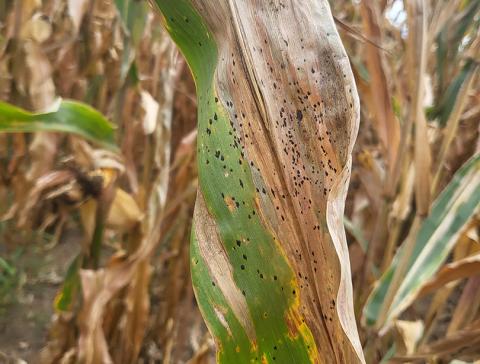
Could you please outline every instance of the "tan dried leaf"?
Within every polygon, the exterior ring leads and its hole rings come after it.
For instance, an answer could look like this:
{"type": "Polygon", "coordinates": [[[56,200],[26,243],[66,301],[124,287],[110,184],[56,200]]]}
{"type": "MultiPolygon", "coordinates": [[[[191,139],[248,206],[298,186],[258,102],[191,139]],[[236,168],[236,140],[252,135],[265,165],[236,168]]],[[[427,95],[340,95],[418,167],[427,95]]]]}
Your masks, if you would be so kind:
{"type": "Polygon", "coordinates": [[[130,229],[141,221],[144,215],[133,197],[125,191],[119,188],[117,188],[114,195],[112,204],[110,208],[106,222],[108,227],[117,230],[125,231],[130,229]]]}

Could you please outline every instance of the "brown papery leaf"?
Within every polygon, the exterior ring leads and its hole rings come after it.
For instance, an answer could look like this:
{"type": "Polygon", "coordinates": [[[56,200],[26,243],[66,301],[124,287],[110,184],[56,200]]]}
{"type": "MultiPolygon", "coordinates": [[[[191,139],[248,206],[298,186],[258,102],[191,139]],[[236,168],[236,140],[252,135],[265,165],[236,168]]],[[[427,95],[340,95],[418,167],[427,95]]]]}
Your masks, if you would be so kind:
{"type": "Polygon", "coordinates": [[[420,0],[416,0],[407,2],[408,17],[409,21],[408,45],[408,66],[409,74],[411,75],[409,84],[413,102],[411,117],[415,120],[415,174],[417,213],[424,216],[428,213],[430,204],[430,194],[431,184],[430,171],[431,163],[430,148],[427,137],[427,123],[424,110],[425,104],[427,55],[428,40],[427,39],[427,9],[424,1],[420,0]]]}
{"type": "Polygon", "coordinates": [[[428,345],[425,350],[410,356],[400,356],[393,358],[392,363],[409,362],[413,361],[418,362],[424,362],[425,359],[434,357],[447,359],[456,359],[473,360],[478,359],[480,352],[480,320],[476,320],[466,328],[456,332],[444,338],[438,340],[428,345]]]}
{"type": "Polygon", "coordinates": [[[480,254],[475,254],[477,255],[467,257],[455,262],[447,264],[428,282],[424,286],[417,296],[421,297],[444,286],[450,282],[480,274],[480,254]]]}
{"type": "Polygon", "coordinates": [[[106,223],[108,227],[118,230],[124,231],[130,229],[141,221],[144,215],[133,197],[122,189],[117,188],[114,194],[113,200],[108,215],[106,223]]]}
{"type": "MultiPolygon", "coordinates": [[[[112,359],[109,353],[106,339],[103,327],[103,321],[105,316],[108,303],[120,289],[126,286],[135,276],[139,264],[151,254],[153,246],[150,242],[145,241],[133,255],[126,257],[122,254],[115,255],[110,261],[106,268],[95,270],[81,270],[80,274],[83,297],[83,304],[78,319],[78,325],[80,330],[78,344],[78,357],[81,362],[86,364],[109,363],[113,363],[112,359]]],[[[144,294],[140,297],[143,301],[144,294]]],[[[117,329],[122,330],[121,326],[117,329]]]]}
{"type": "Polygon", "coordinates": [[[397,355],[409,355],[414,353],[415,351],[416,344],[423,334],[423,325],[422,321],[407,321],[397,320],[394,325],[394,335],[396,346],[396,351],[397,355]]]}
{"type": "Polygon", "coordinates": [[[473,277],[469,278],[463,290],[448,327],[447,331],[447,335],[451,335],[466,326],[476,318],[478,313],[478,307],[480,307],[480,275],[474,275],[473,277]]]}
{"type": "MultiPolygon", "coordinates": [[[[387,79],[387,72],[385,56],[379,48],[367,43],[366,48],[366,61],[371,80],[369,89],[371,93],[369,109],[374,115],[375,126],[387,157],[389,169],[391,172],[396,161],[400,140],[400,126],[394,115],[393,111],[390,88],[387,79]]],[[[380,10],[376,1],[369,0],[361,1],[361,13],[365,36],[381,46],[382,35],[379,12],[380,10]]]]}
{"type": "Polygon", "coordinates": [[[74,25],[75,33],[77,33],[79,29],[82,22],[84,16],[87,10],[88,5],[89,1],[87,0],[68,0],[68,12],[74,25]]]}

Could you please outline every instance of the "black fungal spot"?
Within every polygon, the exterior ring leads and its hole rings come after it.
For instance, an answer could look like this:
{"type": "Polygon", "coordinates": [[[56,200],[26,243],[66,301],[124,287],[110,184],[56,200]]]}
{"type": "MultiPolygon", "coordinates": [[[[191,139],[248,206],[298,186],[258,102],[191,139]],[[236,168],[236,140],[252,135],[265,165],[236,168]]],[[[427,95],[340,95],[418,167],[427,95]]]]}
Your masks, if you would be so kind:
{"type": "Polygon", "coordinates": [[[300,122],[301,122],[303,118],[303,114],[301,110],[297,110],[296,115],[297,121],[300,122]]]}

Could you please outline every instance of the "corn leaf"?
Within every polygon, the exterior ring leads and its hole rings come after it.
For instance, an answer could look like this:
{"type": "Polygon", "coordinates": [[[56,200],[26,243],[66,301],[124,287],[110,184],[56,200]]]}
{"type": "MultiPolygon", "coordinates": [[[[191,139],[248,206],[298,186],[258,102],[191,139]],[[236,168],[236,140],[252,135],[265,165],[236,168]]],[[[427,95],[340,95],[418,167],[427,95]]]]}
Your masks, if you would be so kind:
{"type": "Polygon", "coordinates": [[[142,1],[132,0],[115,0],[115,4],[119,12],[122,23],[124,30],[128,35],[131,39],[134,45],[138,44],[141,38],[144,31],[148,13],[148,4],[142,1]]]}
{"type": "Polygon", "coordinates": [[[453,21],[446,23],[436,37],[436,70],[435,74],[438,79],[438,84],[439,92],[434,107],[429,109],[427,114],[430,120],[437,119],[442,127],[445,125],[451,114],[462,86],[472,73],[476,71],[476,61],[467,59],[460,72],[451,79],[448,77],[452,71],[449,67],[455,66],[459,59],[461,49],[474,40],[475,36],[469,37],[468,32],[471,28],[474,35],[478,25],[478,14],[480,11],[480,2],[476,1],[465,1],[465,7],[453,21]]]}
{"type": "Polygon", "coordinates": [[[438,118],[438,122],[442,127],[446,125],[449,118],[455,106],[459,94],[462,87],[478,70],[478,65],[476,61],[472,59],[468,59],[458,74],[453,80],[446,90],[443,96],[435,108],[430,108],[427,113],[428,117],[433,120],[438,118]]]}
{"type": "MultiPolygon", "coordinates": [[[[448,256],[462,230],[469,222],[477,210],[480,203],[480,154],[472,158],[459,169],[450,183],[437,198],[428,217],[423,223],[416,238],[416,244],[408,265],[408,272],[402,282],[388,311],[387,325],[407,307],[411,304],[424,285],[434,276],[448,256]]],[[[365,322],[369,325],[374,325],[378,317],[379,311],[384,300],[403,250],[400,248],[390,267],[380,279],[368,300],[363,313],[365,322]]]]}
{"type": "Polygon", "coordinates": [[[183,53],[192,71],[196,83],[198,103],[198,154],[199,188],[194,216],[191,249],[192,278],[199,306],[217,345],[218,363],[359,363],[364,361],[354,317],[349,261],[343,225],[344,200],[350,175],[351,153],[358,129],[359,102],[349,62],[337,33],[327,0],[284,3],[259,1],[235,2],[219,1],[155,0],[163,15],[166,28],[183,53]]]}
{"type": "Polygon", "coordinates": [[[41,131],[64,132],[76,134],[111,150],[117,150],[114,138],[114,127],[101,113],[89,106],[79,102],[67,100],[63,100],[55,111],[40,113],[32,113],[7,103],[0,102],[0,132],[37,132],[41,131]]]}
{"type": "Polygon", "coordinates": [[[81,256],[77,256],[72,262],[68,268],[66,274],[63,284],[62,288],[57,295],[55,299],[55,308],[59,311],[66,311],[70,310],[76,294],[79,290],[80,286],[80,282],[79,271],[80,270],[82,261],[81,256]]]}

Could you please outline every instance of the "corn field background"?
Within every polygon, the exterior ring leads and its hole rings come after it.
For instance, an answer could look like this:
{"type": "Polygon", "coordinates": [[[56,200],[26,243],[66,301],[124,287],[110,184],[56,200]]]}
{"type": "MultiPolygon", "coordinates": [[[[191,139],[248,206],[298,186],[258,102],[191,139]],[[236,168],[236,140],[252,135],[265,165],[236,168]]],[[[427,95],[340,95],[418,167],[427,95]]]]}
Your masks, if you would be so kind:
{"type": "MultiPolygon", "coordinates": [[[[168,0],[0,0],[0,363],[215,363],[215,343],[197,307],[190,274],[190,237],[198,184],[197,133],[197,101],[195,83],[187,63],[167,32],[169,20],[159,11],[168,0]]],[[[344,216],[353,286],[353,303],[360,340],[367,363],[480,363],[480,30],[480,2],[476,0],[336,0],[329,3],[351,66],[360,98],[360,128],[353,152],[353,165],[344,216]]]]}

